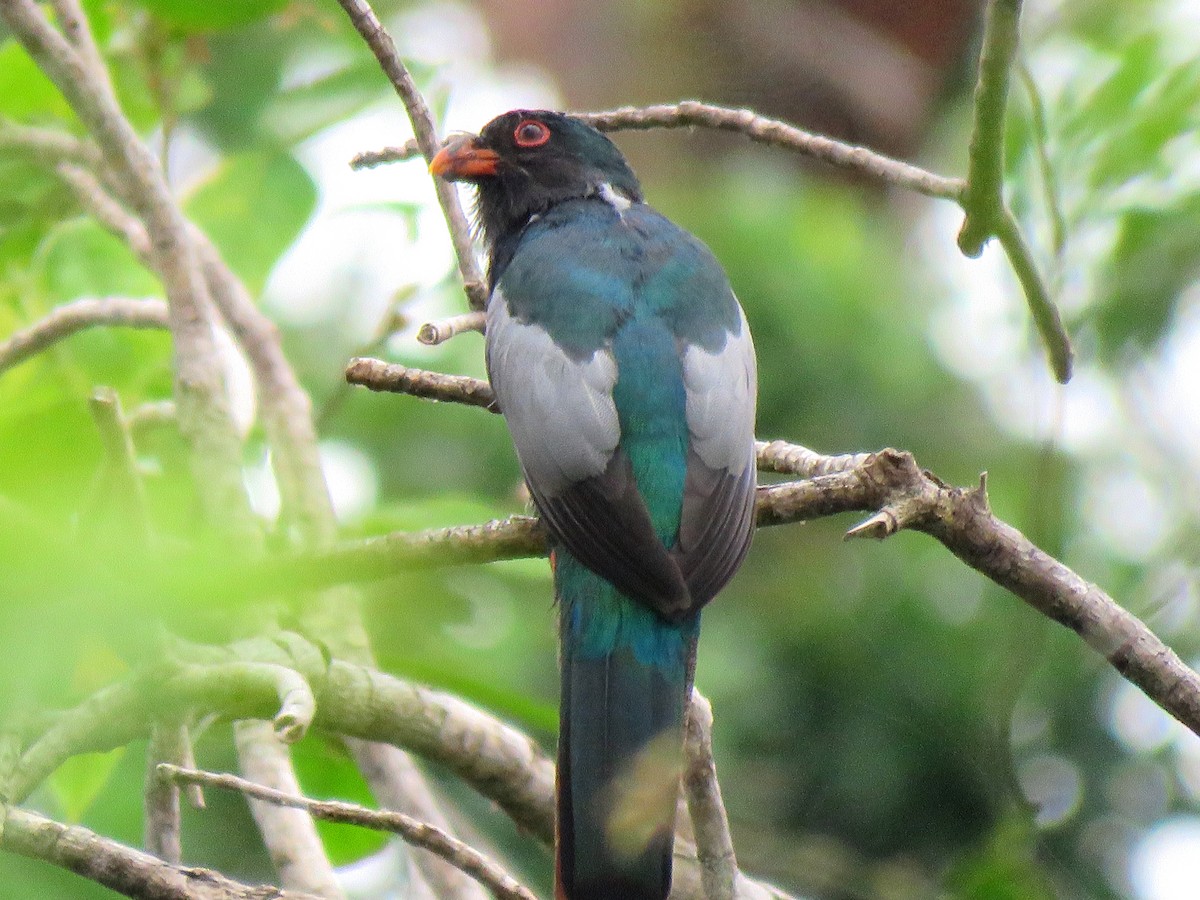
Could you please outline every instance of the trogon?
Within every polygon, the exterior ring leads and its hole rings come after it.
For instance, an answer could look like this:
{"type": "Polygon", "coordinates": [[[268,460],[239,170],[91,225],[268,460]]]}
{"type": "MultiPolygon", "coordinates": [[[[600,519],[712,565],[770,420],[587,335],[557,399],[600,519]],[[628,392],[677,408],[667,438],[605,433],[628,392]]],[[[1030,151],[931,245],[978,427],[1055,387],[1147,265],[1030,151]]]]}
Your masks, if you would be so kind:
{"type": "Polygon", "coordinates": [[[691,689],[701,610],[734,575],[746,553],[754,530],[756,362],[747,322],[721,266],[704,244],[644,203],[638,179],[610,139],[577,118],[546,110],[515,110],[490,121],[477,136],[460,135],[445,146],[430,163],[433,174],[477,187],[477,221],[489,254],[486,356],[488,373],[535,504],[550,536],[561,645],[561,707],[557,786],[556,896],[570,900],[663,900],[669,890],[684,718],[691,689]]]}

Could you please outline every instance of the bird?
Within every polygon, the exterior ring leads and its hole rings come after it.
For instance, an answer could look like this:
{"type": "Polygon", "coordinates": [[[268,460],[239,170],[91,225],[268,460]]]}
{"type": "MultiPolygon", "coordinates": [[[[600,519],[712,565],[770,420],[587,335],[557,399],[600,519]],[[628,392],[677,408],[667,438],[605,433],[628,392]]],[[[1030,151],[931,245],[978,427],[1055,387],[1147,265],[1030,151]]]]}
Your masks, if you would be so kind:
{"type": "Polygon", "coordinates": [[[559,900],[663,900],[670,891],[675,818],[683,758],[683,729],[694,677],[701,610],[730,580],[745,558],[754,531],[756,359],[747,319],[720,264],[705,244],[645,203],[640,182],[611,139],[579,118],[555,111],[520,109],[495,117],[476,135],[458,134],[429,162],[432,174],[476,188],[475,222],[488,255],[485,366],[531,496],[549,537],[560,641],[561,697],[556,786],[555,891],[559,900]]]}

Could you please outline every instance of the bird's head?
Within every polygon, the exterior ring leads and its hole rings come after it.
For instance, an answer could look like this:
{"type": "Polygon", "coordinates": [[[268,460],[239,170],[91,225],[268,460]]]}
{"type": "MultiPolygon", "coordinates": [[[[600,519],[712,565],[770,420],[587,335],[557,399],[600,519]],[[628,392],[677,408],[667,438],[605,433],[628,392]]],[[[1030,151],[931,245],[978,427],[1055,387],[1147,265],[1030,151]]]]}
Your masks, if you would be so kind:
{"type": "Polygon", "coordinates": [[[477,136],[463,135],[453,139],[436,155],[429,166],[432,173],[451,181],[466,181],[478,187],[478,217],[486,241],[492,246],[499,237],[523,226],[532,216],[566,200],[602,195],[610,189],[618,198],[635,202],[642,200],[640,185],[622,154],[606,136],[578,119],[556,112],[540,110],[513,110],[490,121],[477,136]]]}

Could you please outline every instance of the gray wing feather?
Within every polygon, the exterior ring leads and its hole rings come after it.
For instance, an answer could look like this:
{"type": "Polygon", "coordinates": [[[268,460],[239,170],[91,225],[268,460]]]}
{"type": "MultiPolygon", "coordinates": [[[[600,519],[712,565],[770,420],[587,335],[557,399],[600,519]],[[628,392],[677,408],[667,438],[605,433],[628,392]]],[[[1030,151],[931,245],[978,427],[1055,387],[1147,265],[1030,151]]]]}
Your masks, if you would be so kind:
{"type": "Polygon", "coordinates": [[[723,346],[712,353],[698,344],[688,345],[683,357],[683,374],[686,393],[686,413],[691,440],[691,448],[708,467],[740,475],[746,466],[754,464],[753,436],[756,408],[756,362],[754,349],[745,317],[739,308],[740,327],[737,333],[728,335],[723,346]]]}
{"type": "Polygon", "coordinates": [[[690,444],[679,538],[675,551],[693,602],[699,607],[713,598],[737,571],[748,549],[754,530],[754,503],[756,480],[754,429],[756,406],[756,360],[747,322],[740,312],[740,330],[728,335],[722,347],[712,353],[693,343],[682,356],[690,444]]]}
{"type": "Polygon", "coordinates": [[[540,326],[520,322],[511,315],[502,293],[497,288],[487,307],[487,362],[490,380],[514,441],[526,478],[538,493],[554,497],[575,482],[604,473],[619,443],[620,429],[612,393],[617,377],[617,366],[609,350],[598,350],[589,360],[581,362],[571,359],[540,326]]]}

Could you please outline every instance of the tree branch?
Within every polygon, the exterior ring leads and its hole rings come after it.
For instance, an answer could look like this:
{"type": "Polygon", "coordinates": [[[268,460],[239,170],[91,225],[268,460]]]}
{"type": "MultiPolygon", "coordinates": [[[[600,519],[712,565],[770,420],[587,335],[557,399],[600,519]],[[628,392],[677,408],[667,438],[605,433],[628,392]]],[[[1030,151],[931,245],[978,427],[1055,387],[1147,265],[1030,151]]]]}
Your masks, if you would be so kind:
{"type": "Polygon", "coordinates": [[[123,413],[118,394],[111,387],[97,387],[89,400],[89,407],[103,443],[113,478],[115,500],[119,506],[124,523],[136,537],[136,550],[145,551],[150,539],[150,528],[144,486],[139,472],[130,427],[123,413]]]}
{"type": "MultiPolygon", "coordinates": [[[[180,663],[155,668],[104,689],[60,716],[26,750],[13,774],[10,793],[17,803],[71,755],[120,747],[145,734],[149,722],[165,715],[181,715],[185,710],[212,711],[233,719],[269,718],[279,710],[278,691],[273,680],[260,674],[270,668],[297,666],[297,677],[317,687],[321,700],[314,724],[329,733],[403,746],[443,766],[500,807],[522,829],[548,845],[554,836],[554,771],[552,761],[530,737],[452,695],[414,685],[379,671],[335,659],[327,663],[320,650],[296,638],[290,641],[253,640],[225,648],[190,646],[179,647],[180,663]]],[[[685,841],[676,842],[676,898],[702,898],[695,847],[685,841]]],[[[738,874],[738,897],[788,897],[783,892],[738,874]]]]}
{"type": "MultiPolygon", "coordinates": [[[[689,100],[645,107],[626,107],[609,111],[572,114],[602,131],[634,130],[698,126],[740,133],[754,141],[795,151],[878,181],[935,198],[955,200],[968,214],[958,241],[964,253],[974,258],[988,238],[997,235],[1017,274],[1057,379],[1064,383],[1070,378],[1073,350],[1056,308],[1012,217],[1001,199],[1003,126],[1009,71],[1016,40],[1016,10],[1020,0],[993,0],[976,98],[976,126],[972,139],[970,179],[947,178],[859,146],[847,144],[744,109],[731,109],[689,100]]],[[[352,168],[369,168],[389,162],[413,158],[424,151],[415,141],[403,145],[357,154],[351,161],[352,168]]]]}
{"type": "Polygon", "coordinates": [[[14,333],[0,345],[0,373],[21,363],[46,350],[54,344],[88,328],[103,326],[115,326],[139,329],[165,329],[168,324],[168,308],[164,301],[152,299],[107,298],[85,298],[55,307],[43,319],[14,333]]]}
{"type": "MultiPolygon", "coordinates": [[[[441,147],[431,113],[397,52],[392,38],[381,24],[367,0],[338,0],[356,29],[370,48],[403,103],[413,127],[416,139],[427,164],[441,147]]],[[[433,178],[434,186],[445,217],[455,251],[460,275],[472,310],[481,310],[487,305],[487,290],[476,260],[469,224],[460,204],[455,186],[443,179],[433,178]]]]}
{"type": "Polygon", "coordinates": [[[1010,76],[1018,42],[1018,28],[1021,0],[988,0],[973,106],[973,122],[970,142],[967,184],[962,196],[962,203],[966,216],[958,238],[959,247],[965,255],[973,258],[979,255],[985,242],[993,236],[1003,209],[1004,132],[1010,76]]]}
{"type": "Polygon", "coordinates": [[[480,407],[492,412],[499,412],[492,389],[486,381],[466,376],[457,376],[423,370],[370,358],[359,357],[351,360],[344,375],[349,383],[366,387],[372,390],[407,394],[430,400],[452,402],[480,407]]]}
{"type": "Polygon", "coordinates": [[[728,821],[717,778],[711,740],[713,714],[710,702],[697,691],[693,690],[687,716],[685,739],[686,764],[683,780],[688,808],[694,827],[698,860],[701,871],[701,880],[706,900],[734,900],[737,863],[728,821]]]}
{"type": "MultiPolygon", "coordinates": [[[[908,189],[927,196],[958,201],[966,185],[962,180],[944,177],[862,147],[848,144],[811,132],[782,121],[758,115],[751,110],[727,108],[686,99],[674,104],[661,104],[643,107],[627,107],[601,112],[576,112],[571,114],[603,132],[660,128],[703,127],[740,133],[754,141],[791,150],[878,181],[908,189]]],[[[413,158],[423,151],[414,141],[398,146],[360,153],[350,161],[353,168],[372,168],[379,165],[413,158]]]]}
{"type": "Polygon", "coordinates": [[[184,765],[183,759],[190,755],[189,738],[186,727],[182,723],[159,720],[152,725],[147,751],[147,762],[143,796],[144,821],[143,832],[143,846],[146,851],[171,864],[178,865],[182,859],[180,793],[179,785],[156,777],[159,765],[166,763],[184,765]]]}
{"type": "Polygon", "coordinates": [[[609,111],[572,114],[602,131],[633,130],[698,126],[741,133],[757,142],[789,149],[880,181],[936,198],[958,200],[964,186],[962,181],[943,177],[860,146],[849,145],[799,128],[784,122],[759,115],[748,109],[733,109],[688,100],[677,103],[640,107],[625,107],[609,111]]]}
{"type": "MultiPolygon", "coordinates": [[[[252,800],[248,804],[282,884],[303,885],[303,889],[329,900],[344,900],[345,894],[335,877],[322,842],[310,815],[304,809],[288,809],[252,800]]],[[[235,723],[234,734],[240,769],[246,777],[286,794],[298,794],[300,787],[278,725],[281,708],[273,730],[271,723],[259,720],[244,720],[235,723]]]]}
{"type": "MultiPolygon", "coordinates": [[[[433,789],[411,755],[390,744],[366,741],[356,738],[344,738],[344,742],[370,787],[379,808],[397,812],[433,826],[454,837],[452,825],[433,789]]],[[[410,877],[422,877],[437,900],[482,900],[487,895],[477,882],[433,853],[418,849],[410,855],[410,877]]]]}
{"type": "MultiPolygon", "coordinates": [[[[259,310],[246,289],[205,234],[189,223],[210,295],[250,363],[264,420],[285,519],[296,524],[296,535],[302,546],[325,547],[336,533],[336,519],[320,463],[311,401],[283,352],[277,326],[259,310]]],[[[401,751],[350,741],[347,745],[378,799],[408,809],[407,791],[424,800],[411,800],[424,818],[442,821],[429,790],[417,784],[423,778],[401,751]]],[[[61,164],[56,170],[84,208],[112,233],[124,241],[150,270],[156,269],[144,225],[106,190],[94,173],[77,165],[61,164]]],[[[341,596],[319,596],[307,602],[301,618],[314,634],[321,634],[337,655],[370,664],[371,653],[355,599],[341,596]]],[[[446,900],[475,900],[476,885],[436,858],[420,858],[428,870],[425,875],[438,885],[446,900]]]]}
{"type": "Polygon", "coordinates": [[[219,774],[165,764],[158,767],[158,773],[163,778],[177,784],[189,783],[241,792],[248,797],[273,804],[305,810],[315,818],[397,834],[410,844],[432,852],[488,887],[495,896],[507,900],[536,900],[535,896],[493,861],[458,839],[431,825],[396,812],[376,811],[342,801],[320,801],[281,792],[229,774],[219,774]]]}
{"type": "Polygon", "coordinates": [[[987,241],[994,237],[998,238],[1019,279],[1056,379],[1062,384],[1070,380],[1073,362],[1073,351],[1059,313],[1050,298],[1049,292],[1003,196],[1004,166],[1004,135],[1009,87],[1019,39],[1018,28],[1022,0],[989,0],[985,20],[983,42],[974,99],[967,182],[959,201],[966,215],[958,236],[958,246],[967,257],[978,257],[987,241]]]}
{"type": "Polygon", "coordinates": [[[0,848],[51,863],[136,900],[320,900],[310,894],[280,889],[272,886],[247,886],[211,870],[176,866],[98,835],[83,827],[64,825],[24,809],[8,808],[5,827],[0,834],[0,848]]]}
{"type": "MultiPolygon", "coordinates": [[[[963,561],[1055,621],[1073,630],[1152,700],[1195,733],[1200,734],[1200,677],[1141,622],[1102,591],[1032,544],[1022,533],[991,515],[984,485],[971,489],[950,487],[920,468],[910,454],[889,449],[864,456],[834,457],[829,463],[813,452],[779,443],[758,444],[760,466],[777,471],[784,467],[811,476],[808,481],[759,488],[757,515],[759,527],[850,511],[874,511],[874,515],[848,532],[847,537],[887,537],[904,528],[922,531],[937,539],[963,561]]],[[[513,517],[483,525],[411,534],[392,534],[343,548],[330,556],[331,569],[344,571],[343,554],[369,578],[411,564],[435,548],[448,565],[545,553],[545,536],[535,519],[513,517]]],[[[350,368],[358,382],[376,389],[394,390],[429,399],[448,400],[491,409],[490,387],[476,379],[411,370],[368,360],[355,360],[350,368]]]]}
{"type": "MultiPolygon", "coordinates": [[[[167,294],[170,326],[175,346],[175,390],[180,409],[180,425],[192,448],[191,460],[210,518],[244,540],[256,540],[258,534],[240,475],[240,440],[231,419],[212,330],[209,298],[187,236],[183,220],[152,155],[122,113],[89,34],[73,33],[74,46],[52,27],[34,0],[0,0],[0,14],[39,67],[55,84],[98,143],[106,164],[121,176],[152,241],[152,252],[167,294]]],[[[87,22],[80,17],[73,25],[86,32],[87,22]]],[[[61,7],[76,12],[75,5],[61,7]]]]}
{"type": "Polygon", "coordinates": [[[15,151],[30,155],[42,162],[72,161],[88,167],[96,167],[103,161],[97,146],[68,133],[52,129],[18,124],[0,118],[0,150],[15,151]]]}
{"type": "Polygon", "coordinates": [[[442,321],[425,323],[420,328],[417,335],[417,339],[420,343],[432,346],[440,344],[461,333],[472,332],[483,333],[485,326],[485,317],[483,312],[477,310],[468,313],[450,317],[442,321]]]}

